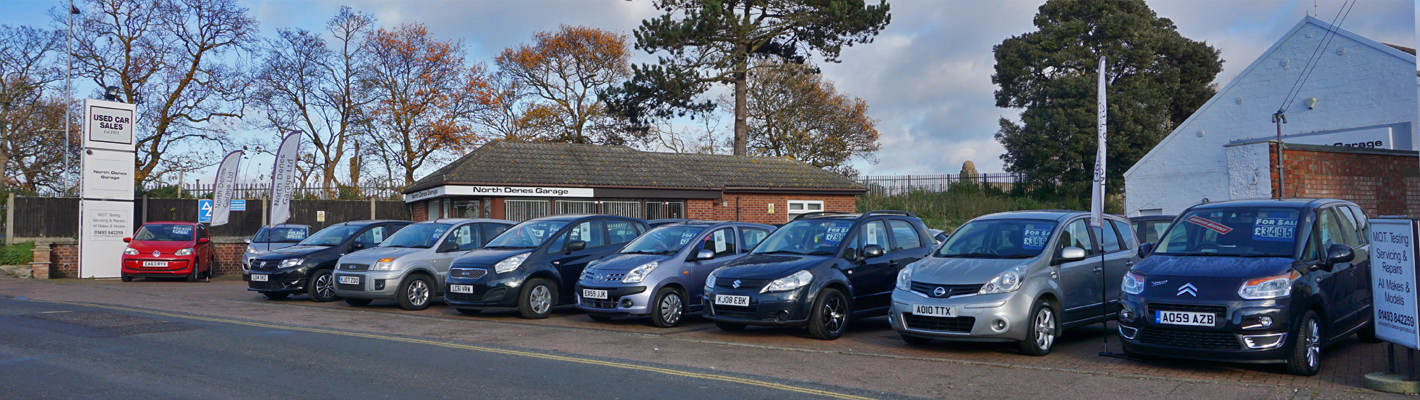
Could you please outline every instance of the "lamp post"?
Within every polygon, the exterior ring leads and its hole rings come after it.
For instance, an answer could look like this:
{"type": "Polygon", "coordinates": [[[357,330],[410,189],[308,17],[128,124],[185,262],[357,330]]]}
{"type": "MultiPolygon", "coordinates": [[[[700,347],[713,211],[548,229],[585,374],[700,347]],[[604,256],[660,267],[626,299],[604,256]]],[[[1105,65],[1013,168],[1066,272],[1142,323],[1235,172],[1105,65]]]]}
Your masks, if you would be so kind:
{"type": "Polygon", "coordinates": [[[65,191],[70,190],[69,182],[73,181],[71,162],[71,134],[72,104],[74,100],[72,94],[71,86],[72,74],[72,62],[73,16],[81,13],[73,4],[73,0],[69,0],[69,11],[67,28],[68,33],[66,45],[65,96],[66,102],[65,106],[64,129],[65,133],[64,170],[62,175],[64,180],[64,187],[65,191]]]}

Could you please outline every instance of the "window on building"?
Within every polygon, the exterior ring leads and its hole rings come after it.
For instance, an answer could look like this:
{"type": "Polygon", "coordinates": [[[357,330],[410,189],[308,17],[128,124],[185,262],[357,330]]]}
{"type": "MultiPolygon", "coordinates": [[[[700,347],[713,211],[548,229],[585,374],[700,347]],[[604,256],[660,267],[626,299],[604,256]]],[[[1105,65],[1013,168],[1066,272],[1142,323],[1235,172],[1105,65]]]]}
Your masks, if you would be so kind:
{"type": "Polygon", "coordinates": [[[645,204],[645,219],[674,219],[685,218],[685,203],[682,201],[647,201],[645,204]]]}
{"type": "Polygon", "coordinates": [[[451,217],[458,218],[479,218],[483,217],[482,213],[481,202],[477,200],[466,200],[462,201],[453,201],[453,211],[451,217]]]}
{"type": "Polygon", "coordinates": [[[556,215],[583,214],[597,214],[599,213],[596,201],[576,200],[559,200],[555,200],[556,206],[556,215]]]}
{"type": "Polygon", "coordinates": [[[517,200],[509,199],[504,201],[505,207],[505,215],[504,219],[512,221],[519,222],[551,215],[551,204],[546,200],[517,200]]]}
{"type": "Polygon", "coordinates": [[[788,200],[787,218],[791,221],[795,216],[808,213],[824,211],[824,202],[816,200],[788,200]]]}
{"type": "Polygon", "coordinates": [[[428,220],[433,220],[441,218],[441,201],[437,199],[431,200],[428,203],[426,212],[428,220]]]}
{"type": "Polygon", "coordinates": [[[617,200],[601,201],[601,214],[614,215],[635,218],[640,218],[643,214],[640,201],[617,200]]]}

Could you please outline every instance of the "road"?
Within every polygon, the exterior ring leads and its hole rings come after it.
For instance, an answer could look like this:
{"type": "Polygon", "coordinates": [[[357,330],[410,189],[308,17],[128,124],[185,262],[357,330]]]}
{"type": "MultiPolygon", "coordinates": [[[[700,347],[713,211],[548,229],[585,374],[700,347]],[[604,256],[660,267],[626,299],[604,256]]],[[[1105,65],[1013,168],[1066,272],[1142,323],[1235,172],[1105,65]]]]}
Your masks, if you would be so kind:
{"type": "MultiPolygon", "coordinates": [[[[938,343],[922,348],[908,347],[872,319],[864,321],[843,339],[826,343],[784,329],[751,329],[739,334],[720,332],[702,321],[663,331],[640,321],[593,322],[573,310],[561,310],[548,320],[528,321],[503,313],[468,318],[441,306],[410,313],[384,304],[358,309],[339,303],[312,303],[303,299],[274,302],[243,290],[244,283],[120,282],[85,280],[38,281],[0,278],[0,398],[264,398],[277,397],[332,398],[844,398],[924,398],[1271,399],[1390,398],[1346,383],[1353,379],[1339,376],[1328,382],[1279,374],[1274,368],[1181,362],[1143,363],[1092,356],[1099,350],[1099,329],[1071,333],[1057,353],[1044,357],[1022,357],[1003,346],[938,343]]],[[[1335,371],[1373,366],[1373,348],[1347,343],[1327,355],[1335,371]]]]}

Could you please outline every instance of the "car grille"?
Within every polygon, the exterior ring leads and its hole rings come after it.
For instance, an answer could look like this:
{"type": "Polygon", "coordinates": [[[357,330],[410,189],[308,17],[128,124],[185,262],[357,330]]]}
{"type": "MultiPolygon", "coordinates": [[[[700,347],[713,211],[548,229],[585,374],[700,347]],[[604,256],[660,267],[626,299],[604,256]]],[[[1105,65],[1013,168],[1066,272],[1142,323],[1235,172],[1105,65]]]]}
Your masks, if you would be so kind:
{"type": "Polygon", "coordinates": [[[474,302],[479,301],[481,296],[473,294],[457,293],[449,292],[445,292],[444,295],[445,299],[450,301],[467,302],[474,302]]]}
{"type": "Polygon", "coordinates": [[[581,305],[589,308],[608,309],[612,309],[616,308],[616,300],[610,299],[606,300],[581,298],[581,305]]]}
{"type": "Polygon", "coordinates": [[[338,289],[350,291],[364,291],[363,285],[351,284],[343,284],[337,283],[336,286],[338,289]]]}
{"type": "Polygon", "coordinates": [[[1138,338],[1139,341],[1146,344],[1175,347],[1221,350],[1241,350],[1241,345],[1233,334],[1225,332],[1217,332],[1169,329],[1165,328],[1141,328],[1138,338]]]}
{"type": "Polygon", "coordinates": [[[946,285],[917,282],[915,281],[911,283],[911,290],[928,296],[932,298],[947,298],[964,295],[978,293],[982,287],[982,284],[968,285],[946,285]],[[944,288],[945,293],[940,296],[934,293],[938,287],[944,288]]]}
{"type": "Polygon", "coordinates": [[[903,318],[906,327],[910,329],[920,330],[950,332],[969,333],[974,325],[975,318],[967,316],[959,317],[938,317],[920,316],[904,313],[903,318]]]}
{"type": "Polygon", "coordinates": [[[609,273],[599,274],[594,271],[585,271],[581,279],[590,282],[620,282],[625,277],[626,273],[609,273]]]}
{"type": "Polygon", "coordinates": [[[279,266],[282,260],[253,260],[251,263],[251,270],[256,271],[275,271],[279,266]]]}
{"type": "Polygon", "coordinates": [[[369,264],[342,264],[339,269],[345,271],[365,271],[369,269],[369,264]]]}
{"type": "Polygon", "coordinates": [[[276,280],[270,280],[272,281],[259,282],[255,281],[249,282],[249,288],[261,290],[268,290],[281,289],[286,288],[282,281],[276,280]]]}
{"type": "Polygon", "coordinates": [[[744,279],[722,278],[716,278],[716,286],[721,288],[742,289],[757,289],[768,283],[769,280],[763,279],[744,279]],[[741,282],[737,288],[734,283],[737,281],[741,282]]]}
{"type": "Polygon", "coordinates": [[[1148,306],[1148,312],[1151,319],[1156,311],[1172,311],[1195,312],[1200,312],[1213,313],[1218,320],[1225,320],[1228,309],[1224,306],[1200,305],[1177,304],[1151,303],[1148,306]]]}
{"type": "Polygon", "coordinates": [[[455,269],[450,272],[451,276],[459,278],[464,278],[475,279],[483,277],[487,274],[487,269],[455,269]]]}
{"type": "Polygon", "coordinates": [[[756,319],[757,315],[754,309],[739,308],[738,310],[734,309],[728,309],[724,306],[715,307],[714,314],[715,316],[745,319],[756,319]]]}

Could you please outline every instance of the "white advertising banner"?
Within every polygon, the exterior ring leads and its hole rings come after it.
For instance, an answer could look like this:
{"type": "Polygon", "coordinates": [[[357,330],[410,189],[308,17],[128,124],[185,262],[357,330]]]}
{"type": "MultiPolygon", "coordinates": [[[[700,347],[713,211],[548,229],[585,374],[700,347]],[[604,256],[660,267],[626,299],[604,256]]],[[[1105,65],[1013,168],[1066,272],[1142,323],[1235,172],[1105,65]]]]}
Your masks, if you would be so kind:
{"type": "Polygon", "coordinates": [[[445,185],[404,195],[404,201],[411,202],[445,196],[485,196],[518,197],[594,197],[594,189],[590,188],[533,187],[490,186],[445,185]]]}
{"type": "Polygon", "coordinates": [[[230,153],[225,157],[218,168],[213,197],[214,208],[212,214],[211,226],[220,226],[228,223],[232,202],[232,196],[239,169],[239,165],[243,152],[239,150],[230,153]]]}
{"type": "Polygon", "coordinates": [[[127,245],[122,239],[131,236],[134,230],[133,203],[127,202],[92,200],[80,200],[80,240],[78,272],[80,278],[115,278],[121,275],[121,256],[127,245]]]}
{"type": "Polygon", "coordinates": [[[1106,57],[1101,55],[1098,62],[1097,95],[1097,154],[1091,191],[1091,210],[1090,225],[1095,228],[1101,228],[1103,224],[1103,219],[1106,183],[1107,137],[1106,139],[1107,117],[1105,67],[1106,57]]]}
{"type": "Polygon", "coordinates": [[[129,104],[91,99],[86,99],[84,103],[85,117],[83,121],[83,146],[88,149],[104,149],[126,151],[134,151],[133,147],[135,142],[134,133],[135,114],[133,105],[129,104]]]}
{"type": "Polygon", "coordinates": [[[1372,219],[1370,227],[1370,261],[1374,317],[1376,335],[1383,340],[1412,349],[1420,348],[1420,332],[1417,328],[1417,287],[1415,258],[1417,250],[1415,221],[1408,219],[1372,219]]]}
{"type": "Polygon", "coordinates": [[[283,140],[276,154],[276,158],[273,167],[270,202],[271,206],[268,224],[274,226],[285,222],[291,217],[290,206],[294,177],[296,173],[296,164],[299,153],[299,146],[302,133],[294,132],[287,135],[283,140]]]}
{"type": "Polygon", "coordinates": [[[88,199],[99,199],[133,201],[135,182],[134,183],[135,157],[133,152],[116,151],[103,149],[86,149],[81,160],[82,168],[82,174],[81,196],[88,199]]]}

